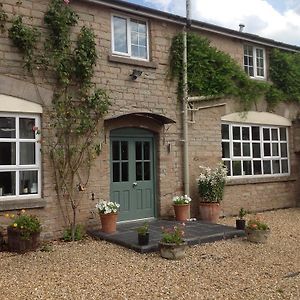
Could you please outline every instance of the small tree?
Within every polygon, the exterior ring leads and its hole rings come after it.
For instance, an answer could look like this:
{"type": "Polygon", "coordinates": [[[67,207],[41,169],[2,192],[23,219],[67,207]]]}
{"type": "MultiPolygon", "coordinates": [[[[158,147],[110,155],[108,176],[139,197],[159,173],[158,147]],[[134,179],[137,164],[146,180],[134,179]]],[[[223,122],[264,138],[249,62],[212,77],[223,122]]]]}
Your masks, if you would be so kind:
{"type": "Polygon", "coordinates": [[[77,192],[84,190],[88,182],[90,169],[94,160],[100,153],[99,133],[100,123],[110,104],[108,94],[103,90],[95,87],[92,80],[97,59],[95,36],[90,27],[82,27],[76,43],[71,42],[71,28],[77,24],[78,16],[68,5],[69,1],[51,0],[44,18],[47,29],[46,36],[42,36],[42,40],[45,40],[43,51],[37,49],[37,44],[42,34],[37,29],[24,25],[20,16],[12,20],[12,25],[9,30],[9,36],[15,45],[22,53],[26,70],[35,78],[35,70],[43,71],[45,79],[50,77],[53,88],[53,96],[52,103],[48,110],[49,117],[48,136],[43,143],[45,152],[49,154],[53,165],[58,200],[66,205],[60,205],[71,228],[72,241],[75,237],[77,211],[80,201],[80,197],[77,192]],[[72,208],[72,216],[70,219],[68,212],[68,207],[72,208]]]}

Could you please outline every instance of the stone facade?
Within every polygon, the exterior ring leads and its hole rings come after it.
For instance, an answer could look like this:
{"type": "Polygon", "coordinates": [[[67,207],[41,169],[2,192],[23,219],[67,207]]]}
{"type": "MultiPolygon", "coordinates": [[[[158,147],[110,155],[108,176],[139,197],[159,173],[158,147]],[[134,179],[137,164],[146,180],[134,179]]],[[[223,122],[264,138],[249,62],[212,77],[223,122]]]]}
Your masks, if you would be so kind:
{"type": "MultiPolygon", "coordinates": [[[[100,56],[95,72],[94,82],[100,87],[108,90],[112,101],[112,105],[103,126],[102,152],[92,168],[88,189],[79,195],[82,199],[79,209],[79,222],[87,226],[99,226],[99,221],[94,209],[97,199],[110,199],[110,130],[125,127],[140,127],[154,132],[156,148],[156,197],[157,217],[164,217],[173,215],[171,200],[173,196],[183,193],[183,170],[181,105],[177,97],[177,83],[168,79],[169,63],[169,51],[172,37],[183,29],[180,24],[148,17],[150,40],[150,63],[112,56],[111,51],[111,14],[117,12],[121,14],[124,12],[104,6],[89,3],[85,1],[72,1],[71,5],[80,17],[79,25],[92,26],[97,36],[97,46],[100,56]],[[161,124],[155,120],[133,115],[121,118],[112,118],[120,114],[147,112],[170,118],[177,123],[161,124]],[[135,81],[130,78],[133,68],[143,71],[142,75],[135,81]]],[[[241,207],[253,211],[295,206],[297,202],[299,192],[297,185],[299,170],[299,157],[295,152],[293,138],[294,132],[299,132],[292,127],[290,131],[290,146],[291,176],[282,178],[239,181],[233,180],[227,184],[222,208],[224,215],[236,214],[241,207]]],[[[214,165],[221,160],[221,117],[238,109],[231,99],[222,99],[199,104],[200,109],[194,114],[194,120],[189,125],[189,146],[190,188],[193,201],[192,216],[197,216],[197,187],[196,180],[199,173],[199,165],[214,165]]],[[[0,35],[0,94],[8,95],[39,103],[43,102],[47,107],[51,100],[51,87],[39,79],[37,86],[33,84],[32,79],[23,72],[21,56],[8,38],[6,33],[0,35]],[[36,88],[40,90],[38,94],[36,88]]],[[[52,167],[47,155],[42,154],[42,201],[29,201],[20,205],[16,201],[5,207],[5,200],[0,200],[0,211],[12,210],[25,207],[42,218],[44,239],[58,238],[65,224],[55,192],[52,167]]],[[[3,8],[11,17],[14,13],[23,15],[26,23],[43,28],[43,14],[47,8],[47,2],[23,0],[17,7],[9,0],[3,0],[3,8]]],[[[242,65],[243,59],[243,44],[241,40],[227,37],[220,34],[197,30],[198,33],[209,38],[214,46],[228,53],[242,65]]],[[[292,121],[297,115],[287,115],[288,106],[278,108],[277,114],[288,117],[292,121]]],[[[47,123],[48,115],[41,115],[43,125],[47,123]]],[[[73,34],[79,33],[77,27],[73,34]]]]}

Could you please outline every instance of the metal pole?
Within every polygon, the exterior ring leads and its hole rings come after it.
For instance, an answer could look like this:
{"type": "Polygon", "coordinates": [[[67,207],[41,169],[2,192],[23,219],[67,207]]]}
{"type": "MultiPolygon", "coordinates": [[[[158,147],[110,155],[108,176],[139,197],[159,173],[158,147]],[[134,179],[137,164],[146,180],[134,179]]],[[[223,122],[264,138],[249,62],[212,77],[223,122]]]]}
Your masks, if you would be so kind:
{"type": "Polygon", "coordinates": [[[186,195],[190,195],[189,190],[189,164],[188,131],[188,89],[187,66],[187,30],[190,25],[191,20],[190,15],[190,0],[186,0],[186,25],[184,26],[183,35],[184,50],[183,55],[183,156],[184,178],[184,192],[186,195]]]}

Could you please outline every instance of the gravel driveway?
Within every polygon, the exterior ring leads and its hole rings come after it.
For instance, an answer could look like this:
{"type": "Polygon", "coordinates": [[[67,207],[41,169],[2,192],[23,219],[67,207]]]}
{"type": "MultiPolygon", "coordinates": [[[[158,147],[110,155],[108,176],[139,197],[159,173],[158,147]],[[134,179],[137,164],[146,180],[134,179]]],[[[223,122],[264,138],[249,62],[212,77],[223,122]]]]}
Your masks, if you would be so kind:
{"type": "MultiPolygon", "coordinates": [[[[73,299],[197,299],[264,299],[300,299],[300,208],[273,211],[261,214],[263,218],[271,227],[271,235],[267,244],[263,245],[251,244],[242,238],[195,246],[188,249],[186,258],[180,261],[170,261],[162,259],[157,253],[147,254],[138,254],[132,251],[105,242],[88,239],[82,242],[74,243],[54,243],[52,252],[38,252],[19,255],[8,253],[0,253],[0,299],[6,300],[13,299],[73,299]]],[[[234,218],[228,218],[220,221],[225,224],[234,225],[234,218]]]]}

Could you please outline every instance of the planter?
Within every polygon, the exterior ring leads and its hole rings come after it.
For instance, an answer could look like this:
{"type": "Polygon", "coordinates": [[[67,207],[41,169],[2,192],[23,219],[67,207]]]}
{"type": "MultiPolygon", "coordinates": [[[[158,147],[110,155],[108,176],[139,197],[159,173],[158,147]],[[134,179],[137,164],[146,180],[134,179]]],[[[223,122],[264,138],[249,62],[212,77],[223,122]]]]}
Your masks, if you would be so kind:
{"type": "Polygon", "coordinates": [[[117,218],[118,214],[116,213],[112,213],[108,214],[100,214],[101,226],[102,226],[101,230],[102,232],[110,234],[116,232],[116,226],[117,218]]]}
{"type": "Polygon", "coordinates": [[[175,213],[175,217],[176,221],[186,222],[189,217],[190,213],[190,204],[175,204],[173,205],[175,213]]]}
{"type": "Polygon", "coordinates": [[[236,229],[241,230],[245,230],[246,222],[244,219],[236,219],[236,229]]]}
{"type": "Polygon", "coordinates": [[[149,232],[145,234],[138,234],[138,244],[142,246],[150,244],[149,243],[149,232]]]}
{"type": "Polygon", "coordinates": [[[268,238],[270,234],[270,230],[252,230],[247,228],[246,230],[246,234],[248,241],[256,243],[266,243],[268,238]]]}
{"type": "Polygon", "coordinates": [[[179,260],[185,257],[185,251],[187,244],[186,242],[183,243],[178,245],[174,243],[165,243],[160,241],[159,244],[159,248],[161,257],[171,260],[179,260]]]}
{"type": "Polygon", "coordinates": [[[9,251],[13,252],[24,253],[29,251],[33,251],[37,249],[39,245],[39,242],[40,232],[33,233],[27,238],[22,237],[21,232],[20,230],[9,226],[8,228],[7,226],[8,245],[9,251]]]}
{"type": "Polygon", "coordinates": [[[200,216],[201,220],[211,223],[217,223],[219,218],[220,212],[220,204],[216,202],[200,202],[199,204],[199,208],[200,216]]]}

